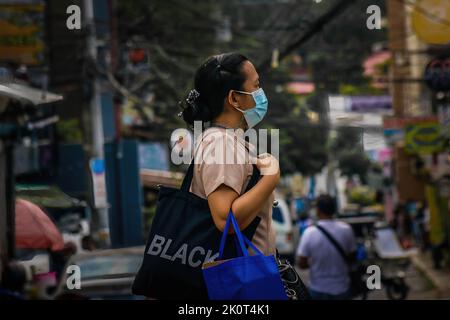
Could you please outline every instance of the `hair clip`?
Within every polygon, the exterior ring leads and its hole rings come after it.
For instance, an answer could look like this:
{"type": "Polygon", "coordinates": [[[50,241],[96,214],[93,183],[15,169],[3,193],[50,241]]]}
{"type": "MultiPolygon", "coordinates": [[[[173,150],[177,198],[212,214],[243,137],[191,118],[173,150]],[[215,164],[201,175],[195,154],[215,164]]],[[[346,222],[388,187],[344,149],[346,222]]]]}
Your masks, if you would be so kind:
{"type": "Polygon", "coordinates": [[[196,107],[195,101],[200,95],[200,94],[196,89],[192,89],[189,93],[187,98],[186,99],[187,104],[190,105],[195,111],[196,107]]]}
{"type": "Polygon", "coordinates": [[[187,99],[190,102],[192,102],[196,100],[200,95],[200,94],[196,89],[192,89],[189,93],[187,99]]]}

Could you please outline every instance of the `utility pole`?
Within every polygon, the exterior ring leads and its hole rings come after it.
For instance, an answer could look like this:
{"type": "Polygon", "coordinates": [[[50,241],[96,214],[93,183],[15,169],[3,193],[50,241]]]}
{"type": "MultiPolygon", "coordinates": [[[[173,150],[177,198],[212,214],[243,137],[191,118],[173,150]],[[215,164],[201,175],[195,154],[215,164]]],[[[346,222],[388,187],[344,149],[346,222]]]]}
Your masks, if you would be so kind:
{"type": "Polygon", "coordinates": [[[0,284],[2,281],[2,276],[8,260],[8,227],[12,227],[8,223],[7,201],[6,182],[7,184],[6,173],[7,168],[6,161],[6,156],[4,144],[0,138],[0,284]]]}
{"type": "MultiPolygon", "coordinates": [[[[96,219],[94,219],[94,232],[97,232],[101,241],[104,246],[109,247],[110,243],[110,233],[108,212],[106,200],[107,199],[106,190],[104,179],[104,135],[100,93],[101,89],[101,80],[94,74],[91,102],[90,100],[90,108],[92,128],[92,142],[91,157],[94,158],[90,162],[92,180],[93,202],[95,208],[94,213],[96,219]],[[98,201],[96,193],[100,187],[102,190],[102,200],[98,201]],[[96,167],[93,171],[92,166],[96,167]]],[[[88,27],[87,44],[88,55],[93,63],[98,63],[98,47],[93,2],[95,0],[84,0],[85,21],[88,27]]]]}
{"type": "MultiPolygon", "coordinates": [[[[406,50],[406,36],[407,32],[406,27],[406,17],[405,6],[402,1],[394,0],[387,0],[387,12],[389,27],[388,39],[389,49],[391,52],[393,57],[393,61],[391,69],[391,79],[405,79],[409,78],[408,70],[405,66],[407,61],[406,50]]],[[[406,84],[400,81],[401,82],[392,82],[390,87],[394,112],[396,117],[403,117],[405,112],[404,113],[405,96],[406,84]]]]}

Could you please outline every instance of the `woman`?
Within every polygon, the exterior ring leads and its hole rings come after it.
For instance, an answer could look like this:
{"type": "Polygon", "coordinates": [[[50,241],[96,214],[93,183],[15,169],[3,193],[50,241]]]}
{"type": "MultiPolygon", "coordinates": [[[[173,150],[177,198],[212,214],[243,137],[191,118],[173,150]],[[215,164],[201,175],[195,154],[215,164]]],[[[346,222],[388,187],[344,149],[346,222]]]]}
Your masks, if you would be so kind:
{"type": "Polygon", "coordinates": [[[251,242],[266,255],[275,254],[275,233],[271,223],[272,217],[273,192],[280,178],[278,161],[271,155],[265,154],[254,161],[262,176],[258,183],[247,192],[243,193],[254,169],[248,151],[252,147],[245,140],[241,133],[259,123],[267,112],[267,98],[260,87],[258,74],[254,66],[245,56],[235,53],[229,53],[210,57],[197,71],[195,77],[195,88],[190,92],[182,115],[187,124],[194,125],[194,121],[201,121],[206,128],[197,143],[193,178],[190,191],[200,197],[207,199],[214,222],[218,229],[223,231],[229,211],[232,210],[241,230],[245,229],[258,215],[261,219],[251,242]],[[228,129],[242,129],[237,131],[228,129]]]}

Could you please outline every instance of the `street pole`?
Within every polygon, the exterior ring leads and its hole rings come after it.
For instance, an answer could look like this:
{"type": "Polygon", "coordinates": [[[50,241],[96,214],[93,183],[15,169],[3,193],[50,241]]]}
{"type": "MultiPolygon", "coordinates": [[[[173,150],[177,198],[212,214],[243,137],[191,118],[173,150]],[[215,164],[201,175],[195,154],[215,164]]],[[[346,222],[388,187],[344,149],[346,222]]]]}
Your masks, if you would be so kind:
{"type": "MultiPolygon", "coordinates": [[[[409,78],[406,65],[406,37],[407,33],[406,26],[406,18],[405,5],[402,1],[394,0],[387,0],[387,14],[389,27],[388,38],[388,45],[393,57],[393,62],[391,65],[391,75],[392,79],[400,79],[409,78]]],[[[405,114],[404,110],[405,100],[405,94],[406,86],[404,82],[392,82],[390,90],[392,95],[392,101],[395,117],[403,117],[405,114]]]]}
{"type": "Polygon", "coordinates": [[[0,285],[2,282],[2,276],[7,264],[8,258],[8,234],[7,230],[9,226],[8,227],[7,196],[6,187],[7,181],[6,177],[7,173],[6,172],[7,168],[6,161],[6,155],[3,141],[0,138],[0,285]]]}
{"type": "MultiPolygon", "coordinates": [[[[101,85],[100,81],[95,74],[94,76],[93,83],[93,92],[90,103],[91,118],[92,124],[92,143],[91,156],[94,158],[104,160],[104,138],[103,123],[101,105],[101,95],[100,97],[101,85]]],[[[93,0],[84,0],[85,20],[88,27],[87,44],[88,55],[93,62],[93,63],[97,63],[98,59],[97,54],[98,54],[97,45],[96,30],[94,13],[93,0]]],[[[110,233],[108,211],[107,206],[102,206],[98,207],[93,200],[93,205],[95,206],[94,215],[96,215],[97,220],[94,226],[103,245],[109,247],[110,243],[110,233]]],[[[95,185],[93,182],[93,194],[95,194],[95,185]]],[[[106,194],[106,187],[104,191],[106,194]]]]}

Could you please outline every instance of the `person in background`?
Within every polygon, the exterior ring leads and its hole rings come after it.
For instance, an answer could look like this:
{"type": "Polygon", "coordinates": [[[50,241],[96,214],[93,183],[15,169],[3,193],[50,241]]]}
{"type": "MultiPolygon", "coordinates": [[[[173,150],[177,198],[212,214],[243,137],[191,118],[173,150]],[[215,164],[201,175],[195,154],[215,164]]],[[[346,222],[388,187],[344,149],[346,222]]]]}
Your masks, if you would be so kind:
{"type": "Polygon", "coordinates": [[[421,246],[421,243],[419,227],[418,223],[420,218],[419,216],[420,212],[420,207],[419,207],[417,202],[412,199],[409,198],[406,203],[405,206],[406,213],[407,215],[405,223],[408,223],[407,227],[409,228],[410,239],[411,245],[421,246]]]}
{"type": "Polygon", "coordinates": [[[415,216],[413,219],[413,228],[415,240],[416,243],[420,248],[423,252],[426,248],[425,229],[425,215],[426,203],[424,202],[420,202],[420,203],[415,216]]]}
{"type": "Polygon", "coordinates": [[[16,262],[10,261],[6,266],[2,274],[2,282],[0,285],[0,301],[5,300],[25,300],[25,286],[27,281],[26,276],[26,272],[23,266],[16,262]]]}
{"type": "Polygon", "coordinates": [[[92,251],[96,250],[96,244],[92,236],[88,235],[86,236],[84,236],[81,241],[81,245],[82,249],[88,251],[92,251]]]}
{"type": "Polygon", "coordinates": [[[51,270],[55,272],[56,272],[56,277],[59,281],[61,278],[65,270],[66,265],[72,255],[76,254],[77,250],[77,246],[72,242],[67,242],[66,244],[65,242],[63,249],[59,251],[51,251],[50,254],[50,258],[51,270]]]}
{"type": "MultiPolygon", "coordinates": [[[[347,263],[340,254],[336,248],[324,234],[316,226],[312,226],[306,229],[301,239],[297,250],[298,264],[301,269],[310,269],[310,294],[313,299],[330,300],[335,300],[348,299],[350,296],[350,287],[349,268],[347,263]]],[[[317,216],[319,220],[317,224],[326,230],[340,245],[348,255],[349,259],[355,257],[356,247],[356,240],[352,228],[348,224],[334,220],[333,217],[336,211],[336,204],[335,199],[328,195],[321,195],[317,200],[317,216]]]]}
{"type": "Polygon", "coordinates": [[[400,243],[403,248],[406,249],[411,247],[411,219],[410,215],[406,212],[406,205],[400,203],[396,207],[394,213],[394,217],[393,226],[395,230],[400,243]]]}
{"type": "Polygon", "coordinates": [[[405,206],[406,213],[410,215],[410,217],[414,217],[416,215],[417,211],[417,204],[413,199],[409,198],[408,198],[406,203],[405,206]]]}
{"type": "Polygon", "coordinates": [[[430,209],[427,203],[428,202],[424,202],[423,215],[423,220],[424,240],[424,246],[425,250],[426,250],[430,249],[431,245],[430,240],[430,209]]]}
{"type": "Polygon", "coordinates": [[[299,233],[300,237],[303,235],[307,228],[313,225],[313,221],[309,216],[307,211],[302,211],[299,215],[299,223],[298,221],[299,233]]]}
{"type": "Polygon", "coordinates": [[[412,242],[413,234],[413,224],[411,215],[405,212],[404,211],[402,224],[403,226],[403,238],[401,242],[403,248],[408,249],[412,247],[413,245],[413,240],[412,242]]]}

